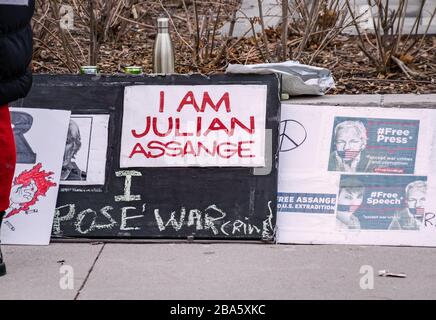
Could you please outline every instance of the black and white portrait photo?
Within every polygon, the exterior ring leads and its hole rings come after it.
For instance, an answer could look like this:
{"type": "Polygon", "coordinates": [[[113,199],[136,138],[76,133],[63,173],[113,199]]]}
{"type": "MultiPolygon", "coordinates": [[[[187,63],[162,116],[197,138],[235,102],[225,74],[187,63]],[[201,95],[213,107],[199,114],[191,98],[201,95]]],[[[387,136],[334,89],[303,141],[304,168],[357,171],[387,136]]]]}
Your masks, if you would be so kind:
{"type": "Polygon", "coordinates": [[[67,137],[66,145],[63,160],[62,170],[61,175],[61,180],[68,181],[86,181],[87,174],[88,158],[83,156],[89,153],[89,130],[83,130],[83,129],[88,129],[84,125],[86,120],[91,120],[92,123],[92,118],[82,118],[80,119],[70,120],[67,137]],[[85,121],[80,121],[83,122],[82,129],[86,136],[84,136],[83,145],[82,144],[81,129],[76,121],[84,119],[85,121]],[[78,157],[78,153],[81,157],[80,158],[86,161],[81,161],[81,167],[85,169],[84,171],[78,166],[76,157],[78,157]],[[82,149],[83,152],[79,154],[82,149]]]}
{"type": "Polygon", "coordinates": [[[100,185],[104,184],[105,178],[106,158],[108,133],[108,125],[109,115],[72,115],[70,120],[63,161],[61,177],[61,184],[66,185],[100,185]]]}

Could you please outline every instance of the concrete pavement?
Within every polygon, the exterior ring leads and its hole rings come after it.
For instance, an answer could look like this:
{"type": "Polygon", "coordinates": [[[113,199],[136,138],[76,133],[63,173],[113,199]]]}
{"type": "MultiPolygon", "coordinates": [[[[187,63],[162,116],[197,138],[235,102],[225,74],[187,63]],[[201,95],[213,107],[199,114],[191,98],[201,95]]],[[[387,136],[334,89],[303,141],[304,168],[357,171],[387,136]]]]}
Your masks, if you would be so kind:
{"type": "MultiPolygon", "coordinates": [[[[107,244],[98,243],[53,243],[48,247],[3,246],[8,272],[8,276],[0,278],[0,299],[157,299],[161,300],[178,299],[239,299],[436,299],[436,248],[389,247],[280,245],[249,243],[185,243],[107,244]],[[398,273],[403,272],[407,274],[407,279],[377,277],[378,270],[387,270],[398,273]],[[371,271],[374,277],[374,289],[362,289],[360,283],[371,278],[371,271]],[[367,266],[365,275],[360,273],[362,266],[367,266]]],[[[436,107],[436,95],[347,95],[293,98],[282,103],[293,104],[317,104],[394,107],[436,107]]]]}
{"type": "Polygon", "coordinates": [[[9,275],[0,279],[0,299],[156,299],[160,300],[175,299],[201,300],[206,299],[264,299],[268,300],[289,299],[436,299],[436,248],[336,246],[308,246],[228,243],[220,244],[175,243],[157,244],[84,244],[56,243],[46,247],[4,246],[9,275]],[[374,289],[363,290],[360,286],[362,277],[370,274],[360,274],[363,265],[371,266],[374,272],[374,289]],[[378,271],[384,269],[393,272],[405,272],[408,278],[385,278],[377,276],[378,271]],[[71,276],[65,270],[73,271],[73,289],[65,288],[65,277],[71,276]]]}

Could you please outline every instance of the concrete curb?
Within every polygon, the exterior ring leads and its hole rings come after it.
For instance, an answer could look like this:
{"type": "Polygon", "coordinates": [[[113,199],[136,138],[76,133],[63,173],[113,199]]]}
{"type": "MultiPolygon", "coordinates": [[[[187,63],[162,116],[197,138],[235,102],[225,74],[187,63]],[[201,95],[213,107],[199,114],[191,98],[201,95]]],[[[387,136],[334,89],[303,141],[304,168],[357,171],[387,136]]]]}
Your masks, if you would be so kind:
{"type": "Polygon", "coordinates": [[[282,101],[283,104],[288,104],[293,105],[297,104],[318,105],[348,106],[361,107],[385,107],[392,108],[396,107],[401,108],[436,108],[436,94],[427,94],[423,95],[411,94],[394,94],[382,95],[378,94],[370,95],[364,94],[366,95],[338,95],[312,96],[293,97],[289,100],[282,101]]]}

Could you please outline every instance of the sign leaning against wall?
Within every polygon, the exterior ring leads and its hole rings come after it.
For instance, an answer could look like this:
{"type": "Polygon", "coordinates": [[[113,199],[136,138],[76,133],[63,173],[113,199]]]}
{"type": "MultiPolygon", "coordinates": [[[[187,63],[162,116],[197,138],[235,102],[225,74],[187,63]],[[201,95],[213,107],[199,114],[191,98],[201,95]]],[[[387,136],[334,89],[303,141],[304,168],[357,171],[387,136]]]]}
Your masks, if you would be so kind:
{"type": "Polygon", "coordinates": [[[279,130],[279,108],[278,79],[273,75],[215,75],[208,77],[199,75],[154,77],[142,76],[80,76],[66,75],[50,76],[36,75],[32,90],[22,103],[30,108],[48,108],[68,110],[72,113],[64,161],[61,184],[54,219],[52,236],[58,238],[106,238],[203,239],[274,240],[275,228],[277,189],[277,145],[279,130]]]}
{"type": "Polygon", "coordinates": [[[359,244],[436,246],[435,201],[429,195],[436,191],[436,177],[430,165],[436,159],[435,140],[436,110],[422,109],[404,109],[336,107],[332,106],[297,106],[283,105],[281,126],[278,207],[278,241],[284,243],[359,244]]]}

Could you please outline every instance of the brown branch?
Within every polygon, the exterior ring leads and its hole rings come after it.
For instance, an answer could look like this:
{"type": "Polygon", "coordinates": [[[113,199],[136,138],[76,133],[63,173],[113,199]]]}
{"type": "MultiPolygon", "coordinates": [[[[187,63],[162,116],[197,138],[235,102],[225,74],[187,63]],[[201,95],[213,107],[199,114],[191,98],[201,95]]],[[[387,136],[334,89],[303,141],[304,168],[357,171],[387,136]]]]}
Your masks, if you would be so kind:
{"type": "Polygon", "coordinates": [[[288,0],[282,0],[282,61],[286,61],[288,56],[287,40],[288,36],[288,9],[289,5],[288,4],[288,0]]]}
{"type": "Polygon", "coordinates": [[[258,0],[258,4],[259,14],[260,23],[262,31],[262,36],[265,48],[265,53],[267,62],[271,62],[271,58],[268,47],[268,41],[265,30],[264,16],[263,13],[262,0],[258,0]]]}

